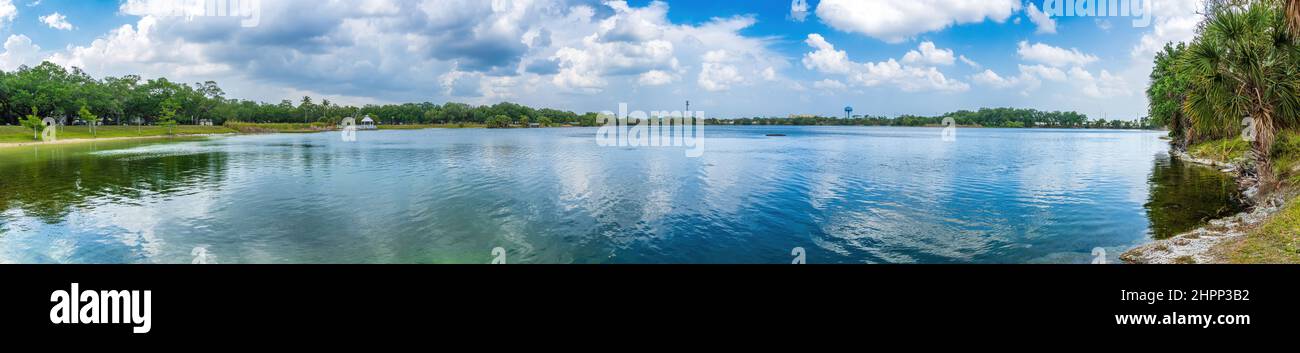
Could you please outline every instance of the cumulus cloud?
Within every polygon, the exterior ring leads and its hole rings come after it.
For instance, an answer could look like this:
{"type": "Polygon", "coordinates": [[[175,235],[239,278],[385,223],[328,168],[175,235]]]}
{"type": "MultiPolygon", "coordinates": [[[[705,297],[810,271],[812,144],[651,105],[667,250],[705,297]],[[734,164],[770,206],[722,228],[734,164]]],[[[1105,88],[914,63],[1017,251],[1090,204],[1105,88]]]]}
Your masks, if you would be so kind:
{"type": "Polygon", "coordinates": [[[922,33],[941,30],[954,25],[982,22],[988,20],[1003,22],[1020,9],[1021,0],[883,0],[867,1],[845,0],[822,0],[816,10],[817,16],[830,26],[841,31],[863,34],[892,43],[898,43],[922,33]]]}
{"type": "Polygon", "coordinates": [[[1157,52],[1162,49],[1165,44],[1171,42],[1189,42],[1195,37],[1195,30],[1203,16],[1197,12],[1204,8],[1204,0],[1167,0],[1163,1],[1153,2],[1152,9],[1154,21],[1150,32],[1144,34],[1132,51],[1132,55],[1135,59],[1148,62],[1152,60],[1157,52]]]}
{"type": "Polygon", "coordinates": [[[149,10],[158,0],[130,0],[121,4],[120,12],[140,17],[135,23],[118,27],[86,44],[53,52],[51,60],[62,65],[81,67],[96,76],[138,74],[187,82],[216,79],[235,96],[275,100],[286,95],[311,92],[332,96],[357,98],[362,104],[422,100],[454,100],[482,103],[503,99],[543,100],[545,95],[573,93],[592,94],[634,85],[678,90],[683,77],[693,76],[698,90],[723,91],[750,83],[749,77],[775,79],[775,70],[790,64],[767,48],[774,39],[744,36],[740,32],[756,23],[753,16],[722,17],[696,24],[674,24],[668,18],[669,5],[657,1],[638,7],[619,0],[596,4],[585,0],[373,0],[354,2],[322,2],[302,0],[263,2],[261,25],[250,28],[241,27],[237,18],[158,16],[149,10]],[[724,50],[728,60],[707,60],[707,52],[724,50]]]}
{"type": "Polygon", "coordinates": [[[1055,82],[1058,87],[1074,92],[1082,93],[1086,97],[1098,99],[1132,95],[1132,91],[1124,77],[1112,74],[1106,70],[1100,70],[1099,74],[1094,74],[1080,67],[1073,67],[1068,72],[1058,68],[1044,65],[1031,65],[1019,64],[1019,74],[1015,76],[1002,76],[991,70],[985,70],[970,77],[971,81],[979,85],[1000,89],[1011,88],[1022,88],[1022,95],[1040,89],[1045,81],[1055,82]]]}
{"type": "Polygon", "coordinates": [[[1055,34],[1057,25],[1055,20],[1048,14],[1039,9],[1033,2],[1030,2],[1026,11],[1027,14],[1031,22],[1037,26],[1036,33],[1039,34],[1055,34]]]}
{"type": "Polygon", "coordinates": [[[40,21],[49,27],[54,29],[67,31],[74,29],[74,26],[69,22],[65,16],[57,12],[47,15],[39,17],[40,21]]]}
{"type": "MultiPolygon", "coordinates": [[[[827,74],[840,75],[852,85],[866,87],[889,85],[907,92],[930,91],[948,91],[955,92],[966,91],[970,87],[966,83],[950,79],[933,67],[905,65],[892,58],[883,62],[872,62],[860,63],[849,60],[845,51],[838,50],[821,35],[815,33],[809,35],[806,43],[816,51],[806,53],[802,61],[806,68],[827,74]]],[[[923,55],[918,53],[913,62],[921,63],[923,55]]],[[[951,63],[951,54],[949,50],[947,62],[951,63]]],[[[919,50],[925,52],[924,43],[919,50]]]]}
{"type": "Polygon", "coordinates": [[[927,41],[921,43],[918,49],[910,51],[903,56],[903,62],[909,64],[951,65],[955,62],[954,52],[949,49],[940,49],[932,42],[927,41]]]}
{"type": "Polygon", "coordinates": [[[1041,43],[1037,43],[1031,44],[1026,41],[1019,42],[1017,52],[1020,57],[1025,60],[1058,67],[1077,66],[1083,66],[1099,60],[1096,56],[1084,53],[1076,49],[1065,49],[1041,43]]]}
{"type": "Polygon", "coordinates": [[[18,15],[17,8],[13,4],[11,0],[0,0],[0,30],[5,29],[18,15]]]}
{"type": "Polygon", "coordinates": [[[975,83],[998,88],[1007,88],[1016,85],[1019,81],[1014,78],[1004,78],[991,70],[986,69],[982,72],[971,76],[971,80],[975,83]]]}
{"type": "Polygon", "coordinates": [[[1070,80],[1079,87],[1080,91],[1089,97],[1096,98],[1106,98],[1131,94],[1127,82],[1122,78],[1112,74],[1106,70],[1101,70],[1099,74],[1095,76],[1079,67],[1074,67],[1069,72],[1070,80]]]}
{"type": "Polygon", "coordinates": [[[747,80],[734,65],[730,64],[734,59],[729,54],[726,50],[714,50],[706,53],[703,58],[702,69],[698,78],[698,83],[700,87],[708,91],[719,91],[728,90],[733,85],[743,83],[747,80]]]}
{"type": "Polygon", "coordinates": [[[10,35],[4,43],[4,52],[0,54],[0,70],[11,71],[15,70],[19,67],[25,65],[31,66],[39,63],[40,59],[40,47],[32,43],[31,39],[24,35],[10,35]]]}
{"type": "Polygon", "coordinates": [[[657,70],[652,70],[641,74],[638,80],[638,83],[645,86],[657,86],[669,84],[675,81],[675,79],[673,75],[665,71],[657,70]]]}

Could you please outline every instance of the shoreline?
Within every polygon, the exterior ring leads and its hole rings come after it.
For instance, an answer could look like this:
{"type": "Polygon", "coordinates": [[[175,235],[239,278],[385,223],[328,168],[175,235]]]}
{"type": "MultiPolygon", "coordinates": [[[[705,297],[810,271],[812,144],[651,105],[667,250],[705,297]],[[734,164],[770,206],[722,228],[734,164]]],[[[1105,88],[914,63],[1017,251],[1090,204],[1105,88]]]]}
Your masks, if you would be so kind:
{"type": "MultiPolygon", "coordinates": [[[[1224,264],[1229,263],[1225,255],[1214,250],[1222,244],[1243,238],[1260,225],[1266,222],[1286,206],[1285,192],[1276,192],[1250,206],[1247,211],[1223,218],[1210,220],[1206,225],[1166,239],[1159,239],[1133,248],[1121,254],[1119,258],[1124,264],[1224,264]]],[[[1171,157],[1187,162],[1217,169],[1221,172],[1233,174],[1233,178],[1241,185],[1252,185],[1241,191],[1244,197],[1253,198],[1258,191],[1253,181],[1242,175],[1235,164],[1194,157],[1184,151],[1171,151],[1171,157]]]]}
{"type": "Polygon", "coordinates": [[[184,138],[195,137],[212,137],[238,135],[238,133],[222,133],[220,134],[198,134],[186,135],[164,136],[136,136],[116,137],[94,138],[61,139],[50,142],[18,142],[0,143],[0,148],[12,148],[38,146],[44,146],[74,144],[92,142],[118,141],[131,140],[164,139],[184,138]]]}

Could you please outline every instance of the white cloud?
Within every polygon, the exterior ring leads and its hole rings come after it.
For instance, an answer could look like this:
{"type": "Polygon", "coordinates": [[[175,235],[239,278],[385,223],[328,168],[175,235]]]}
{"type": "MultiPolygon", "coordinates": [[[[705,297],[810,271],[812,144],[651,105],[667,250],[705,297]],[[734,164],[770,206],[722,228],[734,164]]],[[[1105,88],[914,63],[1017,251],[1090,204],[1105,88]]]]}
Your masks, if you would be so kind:
{"type": "Polygon", "coordinates": [[[703,62],[701,71],[698,78],[698,83],[700,87],[708,91],[719,91],[728,90],[733,85],[744,83],[746,79],[735,66],[727,63],[734,60],[726,50],[714,50],[706,53],[703,57],[703,62]]]}
{"type": "MultiPolygon", "coordinates": [[[[217,80],[234,97],[276,101],[289,94],[308,92],[353,98],[363,104],[430,100],[490,104],[506,98],[529,104],[579,110],[596,108],[581,102],[604,101],[570,94],[620,93],[638,85],[647,89],[636,94],[644,97],[682,90],[683,77],[699,78],[685,91],[727,91],[753,82],[746,78],[778,79],[774,73],[790,63],[768,48],[773,38],[744,36],[740,32],[756,23],[753,16],[718,18],[698,24],[675,24],[668,20],[668,5],[657,1],[638,8],[621,1],[605,2],[599,10],[583,0],[506,0],[489,2],[473,0],[372,0],[361,2],[327,2],[288,0],[263,3],[261,26],[243,29],[236,20],[141,16],[135,24],[121,26],[87,44],[52,52],[55,63],[81,67],[94,76],[140,74],[147,78],[163,77],[182,82],[217,80]],[[726,52],[726,61],[706,62],[709,50],[726,52]]],[[[121,12],[147,14],[151,1],[132,0],[122,3],[121,12]]]]}
{"type": "Polygon", "coordinates": [[[1112,74],[1106,70],[1102,70],[1095,75],[1080,67],[1073,67],[1067,72],[1055,67],[1043,65],[1029,65],[1019,64],[1019,76],[1008,77],[1000,75],[989,69],[970,77],[973,82],[980,85],[1001,89],[1017,87],[1022,89],[1022,94],[1028,94],[1041,88],[1044,81],[1055,82],[1057,88],[1072,92],[1078,92],[1089,98],[1098,99],[1132,95],[1132,91],[1124,78],[1112,74]]]}
{"type": "Polygon", "coordinates": [[[721,91],[746,82],[745,75],[761,73],[763,69],[784,63],[780,56],[768,51],[766,39],[745,37],[738,32],[753,25],[756,20],[752,17],[718,18],[697,26],[672,24],[667,18],[668,5],[659,1],[640,8],[629,7],[625,2],[616,1],[605,4],[615,13],[606,19],[595,21],[578,20],[554,30],[558,48],[549,59],[559,64],[559,71],[550,81],[561,90],[583,93],[602,93],[613,79],[624,76],[635,77],[638,84],[668,84],[688,75],[687,71],[698,69],[697,84],[706,91],[721,91]],[[563,38],[582,34],[581,40],[576,42],[563,38]]]}
{"type": "Polygon", "coordinates": [[[806,68],[828,74],[841,75],[852,85],[867,87],[890,85],[907,92],[930,91],[944,91],[959,92],[969,90],[969,85],[960,81],[949,79],[935,68],[900,64],[895,58],[880,62],[857,63],[848,59],[846,52],[836,49],[820,35],[815,33],[809,35],[805,43],[817,50],[804,54],[803,63],[806,68]]]}
{"type": "Polygon", "coordinates": [[[921,43],[917,50],[908,51],[903,58],[903,62],[909,64],[951,65],[955,62],[954,52],[949,49],[938,49],[933,42],[926,41],[921,43]]]}
{"type": "Polygon", "coordinates": [[[970,59],[963,55],[959,56],[960,61],[973,68],[978,69],[982,67],[980,64],[970,59]]]}
{"type": "Polygon", "coordinates": [[[1131,94],[1126,81],[1120,77],[1113,75],[1106,70],[1101,70],[1099,75],[1095,76],[1079,67],[1075,67],[1070,70],[1069,75],[1071,82],[1078,86],[1081,92],[1089,97],[1096,98],[1106,98],[1127,95],[1131,94]]]}
{"type": "Polygon", "coordinates": [[[1058,68],[1041,65],[1026,65],[1022,64],[1018,66],[1021,73],[1025,75],[1021,77],[1029,77],[1039,79],[1044,79],[1052,81],[1063,81],[1067,78],[1065,72],[1058,68]]]}
{"type": "Polygon", "coordinates": [[[817,50],[813,52],[805,54],[803,61],[804,66],[808,68],[826,73],[839,74],[848,74],[852,69],[852,62],[848,59],[845,51],[837,51],[832,44],[826,41],[824,37],[819,34],[808,34],[808,38],[805,43],[817,50]]]}
{"type": "Polygon", "coordinates": [[[1056,29],[1057,25],[1055,20],[1048,14],[1039,9],[1033,2],[1030,2],[1026,11],[1027,14],[1031,22],[1037,26],[1036,33],[1039,34],[1053,34],[1057,33],[1056,29]]]}
{"type": "Polygon", "coordinates": [[[845,32],[860,33],[892,43],[898,43],[922,33],[941,30],[953,25],[982,22],[988,20],[1003,22],[1020,8],[1022,0],[881,0],[867,1],[845,0],[824,0],[817,6],[816,13],[825,23],[834,28],[845,32]]]}
{"type": "Polygon", "coordinates": [[[1030,44],[1026,41],[1021,41],[1018,45],[1018,54],[1022,59],[1058,67],[1075,66],[1083,66],[1099,60],[1096,56],[1084,53],[1076,49],[1065,49],[1041,43],[1030,44]]]}
{"type": "Polygon", "coordinates": [[[801,22],[805,21],[808,14],[808,5],[807,0],[793,0],[791,6],[791,12],[790,17],[796,21],[801,22]]]}
{"type": "Polygon", "coordinates": [[[67,31],[74,29],[74,26],[69,22],[65,16],[57,12],[55,12],[48,15],[39,17],[40,21],[49,27],[54,29],[67,31]]]}
{"type": "Polygon", "coordinates": [[[1144,34],[1132,51],[1132,55],[1135,59],[1148,62],[1153,60],[1156,53],[1161,50],[1166,43],[1173,42],[1189,42],[1194,38],[1196,28],[1203,16],[1197,12],[1204,8],[1203,0],[1167,0],[1152,3],[1152,10],[1154,19],[1152,29],[1149,33],[1144,34]]]}
{"type": "Polygon", "coordinates": [[[825,79],[813,83],[814,88],[822,90],[842,90],[848,88],[845,84],[839,81],[831,79],[825,79]]]}
{"type": "Polygon", "coordinates": [[[40,47],[32,43],[31,39],[25,36],[26,35],[10,35],[4,43],[4,52],[0,54],[0,70],[12,71],[23,65],[31,66],[40,63],[40,47]]]}
{"type": "Polygon", "coordinates": [[[669,84],[675,81],[673,75],[665,71],[657,70],[652,70],[641,74],[638,80],[639,84],[647,86],[657,86],[669,84]]]}
{"type": "Polygon", "coordinates": [[[775,68],[769,66],[761,71],[761,76],[764,80],[769,81],[774,81],[778,79],[777,74],[775,68]]]}
{"type": "Polygon", "coordinates": [[[982,72],[971,76],[971,80],[975,83],[998,88],[1006,88],[1018,84],[1017,80],[1013,78],[1004,78],[992,71],[987,69],[982,72]]]}
{"type": "Polygon", "coordinates": [[[17,9],[13,4],[11,0],[0,0],[0,30],[2,30],[15,20],[18,14],[17,9]]]}

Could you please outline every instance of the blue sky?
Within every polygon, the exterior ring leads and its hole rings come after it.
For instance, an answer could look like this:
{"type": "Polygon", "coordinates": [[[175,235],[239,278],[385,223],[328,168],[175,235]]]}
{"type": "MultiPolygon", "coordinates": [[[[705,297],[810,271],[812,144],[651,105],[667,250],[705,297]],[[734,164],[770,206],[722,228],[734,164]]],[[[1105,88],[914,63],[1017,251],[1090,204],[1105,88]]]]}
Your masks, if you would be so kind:
{"type": "Polygon", "coordinates": [[[1040,0],[807,0],[805,12],[792,11],[800,1],[753,1],[441,0],[363,0],[357,1],[261,0],[256,26],[243,26],[239,18],[211,16],[200,9],[179,17],[186,0],[0,0],[0,37],[6,38],[0,69],[9,70],[47,60],[84,69],[96,76],[134,74],[192,82],[217,80],[231,97],[273,102],[310,95],[350,104],[421,101],[487,104],[506,101],[578,111],[614,110],[622,101],[639,110],[674,109],[687,99],[710,116],[784,116],[788,114],[838,114],[843,105],[853,105],[857,112],[876,115],[937,114],[953,110],[1003,106],[1082,111],[1094,118],[1132,119],[1145,114],[1144,91],[1154,49],[1164,42],[1190,39],[1200,0],[1156,0],[1152,25],[1136,28],[1128,17],[1036,16],[1053,5],[1040,0]]]}

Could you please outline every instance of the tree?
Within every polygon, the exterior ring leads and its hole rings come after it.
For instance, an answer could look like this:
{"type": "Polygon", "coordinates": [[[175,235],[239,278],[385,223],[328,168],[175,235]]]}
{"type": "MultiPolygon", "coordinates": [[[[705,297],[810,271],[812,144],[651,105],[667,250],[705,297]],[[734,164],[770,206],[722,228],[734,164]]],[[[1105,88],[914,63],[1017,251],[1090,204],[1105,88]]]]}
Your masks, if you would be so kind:
{"type": "Polygon", "coordinates": [[[487,119],[486,123],[489,128],[508,128],[511,122],[510,118],[504,115],[497,115],[487,119]]]}
{"type": "Polygon", "coordinates": [[[520,118],[519,123],[524,126],[527,127],[531,124],[531,120],[528,116],[524,116],[520,118]]]}
{"type": "Polygon", "coordinates": [[[304,96],[301,100],[301,102],[298,108],[301,111],[304,118],[304,123],[310,123],[310,117],[314,108],[313,99],[309,96],[304,96]]]}
{"type": "Polygon", "coordinates": [[[1154,68],[1150,76],[1150,84],[1146,92],[1149,102],[1149,114],[1152,125],[1169,127],[1172,140],[1182,147],[1186,147],[1191,135],[1187,133],[1188,122],[1182,108],[1189,88],[1189,83],[1185,75],[1181,75],[1176,69],[1177,60],[1186,52],[1186,46],[1183,42],[1176,45],[1169,43],[1156,55],[1154,68]]]}
{"type": "Polygon", "coordinates": [[[538,118],[538,123],[543,127],[549,127],[553,125],[553,122],[551,118],[545,116],[538,118]]]}
{"type": "Polygon", "coordinates": [[[1205,22],[1201,24],[1201,34],[1187,49],[1187,53],[1180,59],[1178,70],[1192,82],[1183,111],[1191,118],[1193,131],[1200,133],[1213,133],[1217,135],[1235,130],[1240,131],[1243,118],[1253,126],[1253,151],[1261,181],[1272,181],[1270,157],[1276,131],[1281,128],[1296,126],[1300,110],[1300,69],[1297,64],[1300,59],[1300,50],[1287,28],[1287,18],[1276,1],[1258,0],[1245,5],[1227,4],[1212,7],[1205,22]]]}
{"type": "Polygon", "coordinates": [[[1284,11],[1289,29],[1293,37],[1300,37],[1300,0],[1286,0],[1284,7],[1284,11]]]}
{"type": "Polygon", "coordinates": [[[97,125],[100,120],[100,118],[94,114],[89,111],[84,104],[80,109],[78,113],[79,117],[89,125],[93,137],[97,137],[97,125]]]}
{"type": "Polygon", "coordinates": [[[44,128],[43,120],[38,115],[37,108],[33,107],[31,109],[31,114],[27,115],[21,121],[22,126],[23,126],[34,131],[34,140],[40,140],[40,133],[44,128]]]}
{"type": "Polygon", "coordinates": [[[177,124],[175,118],[176,112],[179,108],[179,104],[173,99],[168,99],[161,104],[158,121],[158,125],[167,129],[167,134],[171,136],[174,132],[174,129],[177,124]]]}

